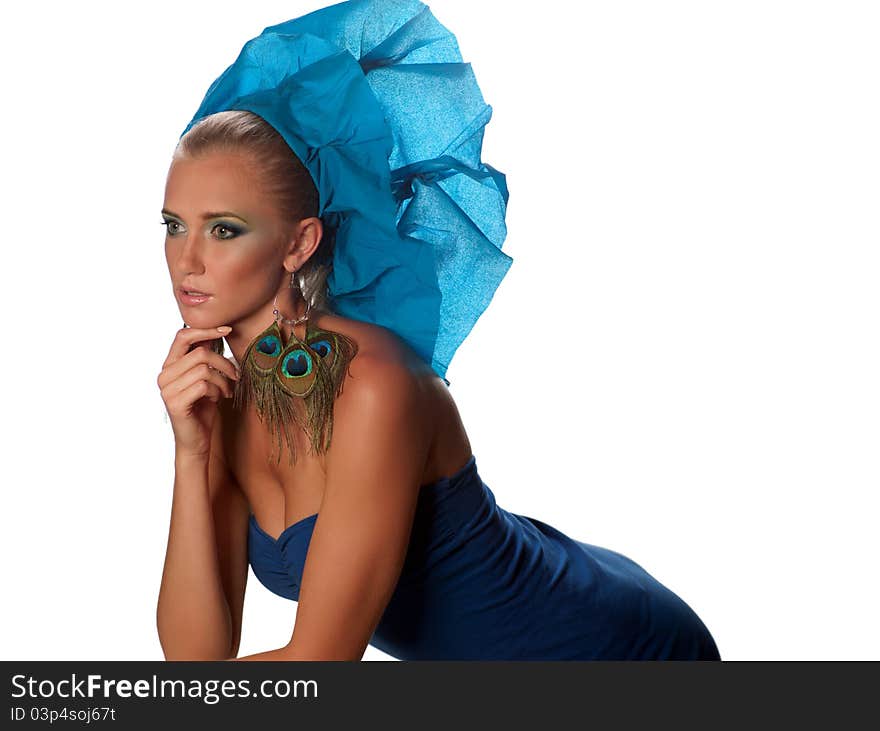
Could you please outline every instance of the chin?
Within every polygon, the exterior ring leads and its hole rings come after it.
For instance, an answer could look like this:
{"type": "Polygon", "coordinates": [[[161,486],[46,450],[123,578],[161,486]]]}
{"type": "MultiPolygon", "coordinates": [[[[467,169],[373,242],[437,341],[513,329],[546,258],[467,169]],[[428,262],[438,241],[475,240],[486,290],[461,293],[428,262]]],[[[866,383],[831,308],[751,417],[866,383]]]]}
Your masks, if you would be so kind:
{"type": "Polygon", "coordinates": [[[191,328],[216,328],[226,323],[219,321],[216,317],[196,314],[189,308],[184,307],[180,309],[181,319],[191,328]]]}

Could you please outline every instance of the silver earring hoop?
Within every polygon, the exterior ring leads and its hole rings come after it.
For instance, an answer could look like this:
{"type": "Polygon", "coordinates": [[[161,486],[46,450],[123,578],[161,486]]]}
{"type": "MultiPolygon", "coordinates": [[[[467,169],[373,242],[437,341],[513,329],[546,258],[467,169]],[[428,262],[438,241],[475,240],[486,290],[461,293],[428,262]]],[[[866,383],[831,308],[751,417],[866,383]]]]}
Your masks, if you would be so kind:
{"type": "MultiPolygon", "coordinates": [[[[294,326],[308,321],[311,309],[311,303],[307,301],[307,305],[306,310],[302,316],[298,318],[292,319],[285,318],[280,312],[277,307],[277,294],[273,304],[273,315],[275,316],[276,322],[282,322],[294,326]]],[[[302,289],[297,285],[295,285],[295,277],[296,269],[291,274],[290,287],[298,286],[297,287],[302,294],[302,289]]]]}

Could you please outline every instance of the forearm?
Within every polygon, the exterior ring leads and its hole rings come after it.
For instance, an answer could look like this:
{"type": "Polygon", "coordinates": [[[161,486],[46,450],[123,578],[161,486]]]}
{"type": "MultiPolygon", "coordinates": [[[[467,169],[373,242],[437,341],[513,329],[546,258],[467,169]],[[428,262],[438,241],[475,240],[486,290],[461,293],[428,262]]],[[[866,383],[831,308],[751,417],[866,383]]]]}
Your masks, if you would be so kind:
{"type": "Polygon", "coordinates": [[[288,661],[300,658],[293,657],[289,646],[253,654],[236,658],[230,658],[230,661],[288,661]]]}
{"type": "Polygon", "coordinates": [[[236,658],[229,658],[233,661],[326,661],[330,660],[343,661],[361,661],[363,656],[355,657],[333,656],[318,653],[314,650],[309,650],[294,644],[289,644],[283,647],[236,658]]]}
{"type": "Polygon", "coordinates": [[[290,645],[279,648],[236,658],[230,658],[231,661],[317,661],[330,659],[315,656],[311,656],[293,649],[290,645]]]}
{"type": "Polygon", "coordinates": [[[157,629],[165,657],[169,660],[226,660],[230,655],[232,624],[229,609],[221,582],[214,522],[208,484],[208,460],[175,455],[175,480],[167,548],[157,607],[157,629]]]}

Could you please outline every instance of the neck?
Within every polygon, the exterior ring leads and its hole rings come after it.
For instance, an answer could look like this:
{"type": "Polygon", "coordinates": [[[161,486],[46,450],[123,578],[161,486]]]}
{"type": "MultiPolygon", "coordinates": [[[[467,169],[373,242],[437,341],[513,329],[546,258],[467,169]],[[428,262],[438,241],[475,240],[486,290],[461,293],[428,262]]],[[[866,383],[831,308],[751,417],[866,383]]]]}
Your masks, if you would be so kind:
{"type": "MultiPolygon", "coordinates": [[[[234,330],[225,338],[237,363],[241,364],[246,350],[253,340],[269,326],[275,318],[273,311],[276,307],[284,320],[295,320],[306,314],[307,304],[297,289],[285,287],[283,292],[279,292],[276,305],[273,299],[248,318],[231,324],[234,330]]],[[[277,325],[281,330],[285,344],[290,341],[292,332],[300,339],[304,339],[307,325],[306,321],[295,326],[280,320],[277,325]]],[[[314,309],[309,312],[309,321],[313,321],[317,314],[314,309]]]]}

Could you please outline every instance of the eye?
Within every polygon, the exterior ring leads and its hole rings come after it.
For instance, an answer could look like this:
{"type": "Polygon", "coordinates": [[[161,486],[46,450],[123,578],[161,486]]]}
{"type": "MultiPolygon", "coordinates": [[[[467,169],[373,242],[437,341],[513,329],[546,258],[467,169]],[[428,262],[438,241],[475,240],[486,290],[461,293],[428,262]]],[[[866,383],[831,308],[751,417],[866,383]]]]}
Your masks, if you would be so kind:
{"type": "Polygon", "coordinates": [[[165,226],[167,234],[173,236],[176,231],[170,227],[181,225],[178,222],[170,220],[161,220],[161,225],[165,226]]]}
{"type": "Polygon", "coordinates": [[[240,235],[241,231],[237,228],[233,226],[225,224],[216,224],[212,229],[212,231],[219,230],[228,232],[231,235],[220,235],[219,238],[224,239],[230,239],[240,235]]]}

